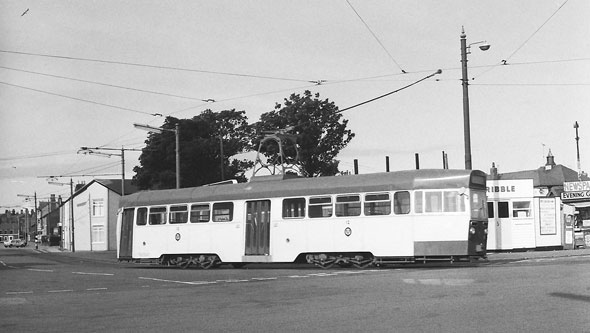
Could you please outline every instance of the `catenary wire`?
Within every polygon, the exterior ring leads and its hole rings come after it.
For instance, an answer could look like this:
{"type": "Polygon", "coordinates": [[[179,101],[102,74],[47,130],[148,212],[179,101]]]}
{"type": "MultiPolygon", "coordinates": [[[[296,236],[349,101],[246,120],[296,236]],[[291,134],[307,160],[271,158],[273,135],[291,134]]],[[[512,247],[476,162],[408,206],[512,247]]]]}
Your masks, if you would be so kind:
{"type": "Polygon", "coordinates": [[[168,66],[144,64],[138,63],[108,60],[77,57],[34,53],[6,50],[0,50],[0,53],[4,53],[25,55],[61,59],[110,64],[149,68],[170,70],[199,73],[221,75],[241,77],[286,81],[305,82],[309,82],[309,80],[291,78],[267,76],[248,74],[203,70],[168,66]]]}
{"type": "Polygon", "coordinates": [[[381,47],[387,54],[396,66],[400,69],[402,73],[406,73],[406,72],[393,57],[381,41],[362,17],[350,2],[349,0],[346,0],[347,3],[356,15],[364,25],[373,37],[381,47]]]}

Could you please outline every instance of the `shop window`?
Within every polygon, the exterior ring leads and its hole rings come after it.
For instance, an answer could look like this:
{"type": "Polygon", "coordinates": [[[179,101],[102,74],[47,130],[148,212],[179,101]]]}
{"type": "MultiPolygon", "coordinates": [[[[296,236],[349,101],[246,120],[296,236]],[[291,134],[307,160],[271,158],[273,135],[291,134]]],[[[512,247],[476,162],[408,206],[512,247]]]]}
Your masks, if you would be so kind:
{"type": "Polygon", "coordinates": [[[213,206],[213,222],[229,222],[233,220],[233,203],[231,202],[223,202],[219,203],[214,203],[213,206]]]}
{"type": "Polygon", "coordinates": [[[529,201],[514,201],[513,204],[513,215],[511,215],[515,218],[526,218],[531,217],[531,210],[530,206],[531,202],[529,201]]]}
{"type": "Polygon", "coordinates": [[[361,212],[361,204],[359,195],[348,195],[344,196],[340,196],[336,197],[336,216],[360,216],[361,212]]]}
{"type": "Polygon", "coordinates": [[[309,199],[308,209],[309,213],[309,217],[312,218],[331,217],[333,213],[332,201],[331,197],[325,196],[327,197],[313,197],[309,199]]]}
{"type": "Polygon", "coordinates": [[[498,209],[497,214],[498,212],[498,218],[508,218],[510,217],[509,208],[509,203],[507,202],[498,202],[498,209]]]}
{"type": "Polygon", "coordinates": [[[137,209],[137,217],[136,224],[139,225],[146,225],[147,223],[147,218],[148,214],[147,213],[148,209],[144,207],[137,209]]]}
{"type": "Polygon", "coordinates": [[[283,218],[287,219],[296,218],[305,218],[305,198],[290,198],[283,200],[283,218]]]}
{"type": "Polygon", "coordinates": [[[494,218],[495,216],[495,212],[493,208],[493,202],[489,202],[487,203],[488,207],[488,218],[494,218]]]}
{"type": "Polygon", "coordinates": [[[209,204],[192,204],[191,207],[190,219],[192,223],[204,223],[209,222],[210,218],[210,211],[209,204]]]}
{"type": "Polygon", "coordinates": [[[170,207],[169,218],[169,222],[172,224],[186,223],[188,220],[188,210],[187,205],[181,205],[177,206],[172,206],[170,207]]]}
{"type": "Polygon", "coordinates": [[[150,225],[157,225],[166,224],[166,207],[150,207],[149,212],[148,221],[150,225]]]}
{"type": "Polygon", "coordinates": [[[391,215],[391,201],[389,193],[383,193],[381,194],[365,194],[364,210],[364,214],[368,216],[377,215],[391,215]]]}

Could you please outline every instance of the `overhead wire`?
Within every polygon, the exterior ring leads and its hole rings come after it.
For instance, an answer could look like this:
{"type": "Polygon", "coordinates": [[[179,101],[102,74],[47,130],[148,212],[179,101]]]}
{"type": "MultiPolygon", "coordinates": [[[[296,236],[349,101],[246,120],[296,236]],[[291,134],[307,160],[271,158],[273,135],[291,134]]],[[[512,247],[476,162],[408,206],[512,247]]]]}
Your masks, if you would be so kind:
{"type": "Polygon", "coordinates": [[[185,96],[173,94],[141,89],[122,86],[101,82],[80,79],[74,78],[51,74],[34,71],[32,71],[14,68],[4,66],[0,66],[0,68],[15,71],[44,76],[79,82],[99,85],[109,87],[128,90],[146,93],[166,96],[185,99],[196,100],[207,102],[212,101],[212,99],[207,99],[195,97],[185,96]]]}
{"type": "Polygon", "coordinates": [[[354,7],[349,0],[346,0],[347,3],[356,15],[364,25],[373,37],[393,62],[400,70],[402,73],[406,73],[406,72],[399,64],[394,58],[388,50],[366,22],[359,13],[354,7]]]}
{"type": "Polygon", "coordinates": [[[169,66],[145,64],[129,62],[87,58],[68,56],[24,52],[7,50],[0,50],[0,53],[5,53],[52,58],[70,60],[75,60],[79,61],[100,63],[121,65],[139,67],[170,70],[189,72],[230,76],[252,78],[300,82],[309,82],[309,80],[282,77],[266,76],[250,74],[236,73],[225,72],[195,69],[169,66]]]}
{"type": "Polygon", "coordinates": [[[565,5],[569,0],[565,0],[538,28],[527,38],[507,57],[492,67],[474,77],[480,77],[501,65],[512,65],[508,61],[519,51],[549,22],[565,5]]]}

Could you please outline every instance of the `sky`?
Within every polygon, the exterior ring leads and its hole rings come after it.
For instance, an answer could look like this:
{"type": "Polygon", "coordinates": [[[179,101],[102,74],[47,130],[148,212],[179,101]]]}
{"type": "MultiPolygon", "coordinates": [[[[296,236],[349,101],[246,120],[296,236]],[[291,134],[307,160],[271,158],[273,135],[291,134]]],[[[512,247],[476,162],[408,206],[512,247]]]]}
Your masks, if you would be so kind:
{"type": "MultiPolygon", "coordinates": [[[[340,110],[394,91],[385,97],[341,113],[356,136],[338,156],[341,170],[353,170],[353,160],[358,159],[359,173],[384,172],[386,155],[392,171],[415,168],[414,153],[420,154],[420,168],[442,168],[442,152],[447,153],[449,168],[464,169],[463,107],[460,36],[464,28],[468,44],[486,41],[491,47],[484,52],[475,44],[469,48],[468,64],[471,141],[473,168],[488,172],[494,162],[500,173],[535,169],[545,164],[549,149],[557,162],[577,171],[575,130],[573,124],[578,122],[581,169],[590,170],[590,20],[590,0],[401,1],[377,0],[160,1],[22,1],[0,0],[0,210],[34,206],[28,198],[36,194],[40,201],[54,194],[68,198],[70,178],[75,183],[101,178],[121,178],[120,150],[100,150],[115,157],[79,154],[80,147],[142,149],[148,133],[134,128],[133,123],[161,126],[166,115],[189,119],[205,110],[244,110],[251,124],[290,95],[308,90],[335,103],[340,110]],[[425,79],[440,68],[443,73],[425,79]]],[[[131,179],[140,151],[125,151],[126,179],[131,179]]]]}

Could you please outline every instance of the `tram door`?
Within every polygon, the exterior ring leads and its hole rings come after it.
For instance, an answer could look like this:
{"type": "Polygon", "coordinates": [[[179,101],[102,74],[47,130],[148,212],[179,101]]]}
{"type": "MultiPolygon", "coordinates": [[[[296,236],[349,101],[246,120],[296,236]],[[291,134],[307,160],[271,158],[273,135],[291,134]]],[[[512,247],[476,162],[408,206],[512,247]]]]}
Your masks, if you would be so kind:
{"type": "Polygon", "coordinates": [[[270,227],[270,200],[262,200],[258,201],[250,201],[246,202],[246,224],[245,255],[269,255],[270,227]]]}
{"type": "Polygon", "coordinates": [[[124,209],[122,214],[121,223],[119,251],[119,258],[123,259],[126,258],[132,259],[133,226],[134,214],[134,209],[132,208],[130,209],[124,209]]]}

